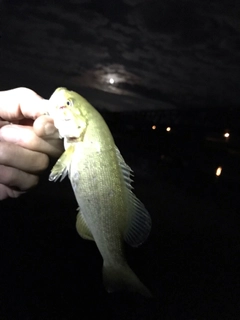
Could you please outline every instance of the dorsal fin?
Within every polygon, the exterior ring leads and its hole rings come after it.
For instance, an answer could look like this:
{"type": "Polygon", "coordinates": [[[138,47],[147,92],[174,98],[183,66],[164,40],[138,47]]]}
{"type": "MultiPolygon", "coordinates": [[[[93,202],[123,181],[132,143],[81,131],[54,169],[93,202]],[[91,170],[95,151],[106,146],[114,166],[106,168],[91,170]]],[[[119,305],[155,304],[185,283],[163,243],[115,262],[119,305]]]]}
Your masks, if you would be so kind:
{"type": "Polygon", "coordinates": [[[132,180],[130,176],[133,176],[133,172],[129,166],[125,162],[118,148],[116,146],[116,153],[123,175],[127,190],[128,198],[128,208],[129,206],[128,215],[128,220],[127,225],[124,236],[125,241],[131,246],[136,247],[142,244],[147,238],[150,232],[151,228],[151,218],[148,212],[143,204],[135,195],[132,191],[133,187],[131,185],[132,180]]]}
{"type": "Polygon", "coordinates": [[[130,177],[133,177],[133,172],[131,168],[125,163],[125,161],[122,156],[118,148],[115,146],[116,153],[118,160],[120,166],[123,174],[124,180],[127,186],[130,190],[134,188],[131,186],[131,182],[134,180],[130,177]]]}

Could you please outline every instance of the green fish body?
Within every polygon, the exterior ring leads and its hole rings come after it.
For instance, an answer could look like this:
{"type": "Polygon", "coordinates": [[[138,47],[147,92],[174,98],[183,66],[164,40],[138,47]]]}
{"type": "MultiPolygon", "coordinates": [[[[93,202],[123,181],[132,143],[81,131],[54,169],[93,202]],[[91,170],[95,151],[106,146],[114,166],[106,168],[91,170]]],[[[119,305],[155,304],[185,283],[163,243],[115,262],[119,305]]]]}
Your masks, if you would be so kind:
{"type": "Polygon", "coordinates": [[[146,296],[151,296],[150,292],[140,281],[128,265],[124,253],[124,240],[132,246],[138,246],[146,240],[151,228],[151,218],[144,206],[137,198],[132,191],[131,182],[131,169],[125,162],[114,142],[113,138],[109,129],[102,117],[94,107],[78,94],[65,88],[57,88],[50,99],[52,106],[49,113],[59,131],[60,137],[64,138],[65,151],[52,169],[49,179],[54,182],[59,178],[63,179],[68,174],[79,207],[79,211],[77,215],[76,228],[82,239],[94,240],[103,258],[103,276],[104,284],[108,292],[119,290],[128,290],[138,292],[146,296]]]}

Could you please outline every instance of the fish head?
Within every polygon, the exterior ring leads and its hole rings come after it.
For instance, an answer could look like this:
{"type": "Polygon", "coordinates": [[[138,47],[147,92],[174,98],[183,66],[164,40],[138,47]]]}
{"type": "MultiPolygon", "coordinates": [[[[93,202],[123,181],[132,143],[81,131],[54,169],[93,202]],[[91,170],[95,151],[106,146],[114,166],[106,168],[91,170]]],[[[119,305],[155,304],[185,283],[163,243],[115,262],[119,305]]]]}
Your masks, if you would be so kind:
{"type": "Polygon", "coordinates": [[[81,99],[82,97],[75,92],[67,90],[66,88],[61,87],[57,88],[51,96],[49,100],[51,102],[49,110],[49,115],[53,118],[55,127],[59,130],[60,139],[61,138],[79,139],[84,133],[86,129],[87,125],[87,120],[81,111],[81,99]]]}

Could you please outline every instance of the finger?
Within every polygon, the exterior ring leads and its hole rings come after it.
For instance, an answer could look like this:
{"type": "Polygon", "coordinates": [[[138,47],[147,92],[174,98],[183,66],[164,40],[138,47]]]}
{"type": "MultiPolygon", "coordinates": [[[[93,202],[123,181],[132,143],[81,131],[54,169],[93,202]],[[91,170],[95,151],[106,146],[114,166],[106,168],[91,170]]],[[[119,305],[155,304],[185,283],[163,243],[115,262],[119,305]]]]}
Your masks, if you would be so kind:
{"type": "Polygon", "coordinates": [[[0,120],[0,128],[6,125],[10,124],[8,121],[0,120]]]}
{"type": "Polygon", "coordinates": [[[25,118],[30,118],[35,119],[39,116],[48,112],[50,101],[49,100],[45,100],[32,90],[27,88],[17,88],[10,90],[0,92],[0,117],[5,120],[11,120],[15,119],[17,120],[25,118]]]}
{"type": "Polygon", "coordinates": [[[3,200],[10,197],[12,198],[16,198],[25,193],[25,191],[18,191],[2,184],[0,184],[0,200],[3,200]]]}
{"type": "Polygon", "coordinates": [[[32,127],[26,126],[17,125],[11,124],[13,125],[7,125],[1,128],[0,133],[0,140],[3,141],[18,145],[25,148],[30,150],[47,154],[50,156],[59,156],[62,152],[62,142],[58,139],[43,139],[36,135],[32,127]]]}
{"type": "Polygon", "coordinates": [[[26,172],[33,173],[40,172],[46,169],[49,163],[49,159],[47,155],[39,152],[37,152],[20,147],[22,146],[15,145],[11,143],[5,142],[0,142],[0,164],[15,168],[26,172]]]}
{"type": "Polygon", "coordinates": [[[0,184],[10,187],[12,190],[13,188],[17,191],[24,191],[36,186],[39,180],[38,176],[28,173],[24,172],[21,170],[7,166],[3,165],[0,165],[0,184]]]}
{"type": "Polygon", "coordinates": [[[54,126],[54,122],[52,118],[50,116],[44,115],[39,117],[34,121],[33,126],[35,132],[39,137],[55,139],[59,139],[59,133],[58,129],[54,126]]]}

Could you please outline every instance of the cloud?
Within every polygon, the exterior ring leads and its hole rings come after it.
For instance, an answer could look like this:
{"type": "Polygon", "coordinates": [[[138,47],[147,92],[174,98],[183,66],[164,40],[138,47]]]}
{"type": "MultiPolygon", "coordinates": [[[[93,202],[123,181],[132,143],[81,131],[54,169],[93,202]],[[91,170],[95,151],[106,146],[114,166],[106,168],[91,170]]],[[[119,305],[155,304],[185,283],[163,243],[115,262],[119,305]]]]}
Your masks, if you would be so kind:
{"type": "Polygon", "coordinates": [[[240,42],[240,24],[236,8],[216,1],[209,3],[198,0],[189,1],[163,0],[150,0],[146,1],[128,0],[120,1],[115,5],[107,1],[80,1],[71,0],[66,3],[51,1],[37,1],[33,3],[23,0],[20,4],[0,1],[0,9],[4,9],[1,43],[1,65],[25,80],[27,74],[41,77],[45,74],[47,78],[78,83],[78,85],[92,87],[120,95],[122,94],[137,97],[167,99],[176,104],[202,104],[210,98],[220,100],[238,101],[238,83],[240,83],[240,54],[238,50],[240,42]],[[115,86],[110,86],[108,80],[113,75],[116,80],[115,86]]]}

